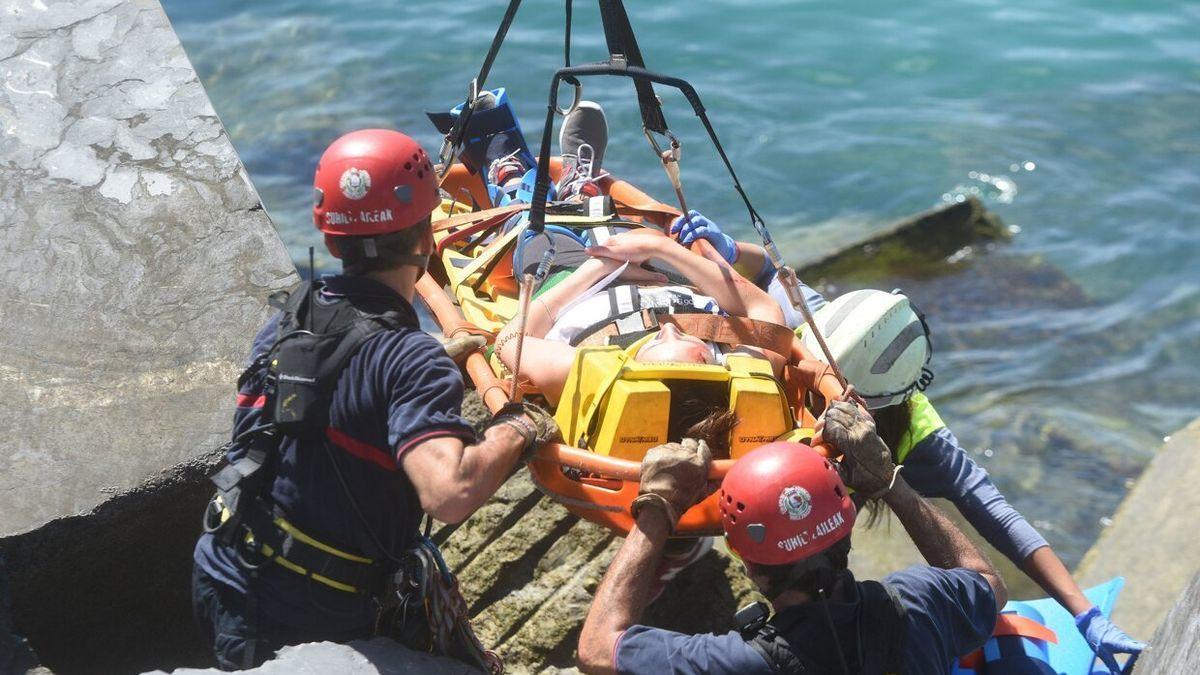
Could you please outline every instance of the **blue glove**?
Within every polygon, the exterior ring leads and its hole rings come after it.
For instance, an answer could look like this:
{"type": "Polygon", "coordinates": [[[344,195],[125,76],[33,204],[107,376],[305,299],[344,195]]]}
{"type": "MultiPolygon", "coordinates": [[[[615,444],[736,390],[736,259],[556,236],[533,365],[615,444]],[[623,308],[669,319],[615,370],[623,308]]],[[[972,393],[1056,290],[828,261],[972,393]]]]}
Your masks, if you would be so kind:
{"type": "Polygon", "coordinates": [[[689,211],[690,223],[683,217],[678,218],[672,223],[670,234],[675,235],[680,244],[689,246],[698,239],[706,239],[728,263],[733,264],[739,255],[735,241],[730,237],[722,232],[717,225],[695,210],[689,211]]]}
{"type": "Polygon", "coordinates": [[[1087,611],[1075,616],[1075,623],[1091,648],[1112,673],[1118,674],[1129,671],[1140,654],[1146,647],[1145,643],[1132,639],[1105,617],[1097,607],[1093,607],[1087,611]],[[1116,654],[1131,654],[1123,671],[1116,659],[1116,654]]]}

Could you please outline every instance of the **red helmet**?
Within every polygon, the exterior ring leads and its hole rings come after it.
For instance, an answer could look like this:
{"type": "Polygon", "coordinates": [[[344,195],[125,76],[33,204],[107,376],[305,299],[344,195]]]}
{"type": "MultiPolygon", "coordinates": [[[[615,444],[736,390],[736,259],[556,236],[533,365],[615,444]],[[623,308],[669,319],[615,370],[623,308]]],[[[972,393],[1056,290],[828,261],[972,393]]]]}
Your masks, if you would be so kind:
{"type": "Polygon", "coordinates": [[[776,442],[759,447],[738,460],[728,472],[721,486],[719,501],[723,524],[730,546],[746,561],[766,565],[794,563],[823,551],[850,534],[854,524],[856,512],[845,486],[832,464],[807,445],[789,442],[776,442]]]}
{"type": "Polygon", "coordinates": [[[315,172],[313,216],[315,227],[327,235],[369,236],[392,233],[420,223],[430,215],[439,202],[437,180],[427,153],[414,139],[396,131],[381,129],[367,129],[348,133],[335,140],[322,155],[315,172]]]}

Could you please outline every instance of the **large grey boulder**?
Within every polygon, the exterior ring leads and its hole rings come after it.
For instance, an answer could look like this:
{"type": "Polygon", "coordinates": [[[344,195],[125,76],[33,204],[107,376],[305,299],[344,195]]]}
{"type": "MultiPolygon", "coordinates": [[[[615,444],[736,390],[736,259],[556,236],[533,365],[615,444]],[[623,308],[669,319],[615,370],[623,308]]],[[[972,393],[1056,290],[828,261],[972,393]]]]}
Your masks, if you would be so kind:
{"type": "MultiPolygon", "coordinates": [[[[357,641],[342,645],[326,642],[297,645],[283,648],[273,659],[256,668],[240,671],[248,675],[326,675],[335,673],[339,675],[477,675],[482,672],[455,660],[410,650],[390,640],[378,638],[368,641],[357,641]]],[[[172,675],[217,675],[222,670],[182,668],[173,671],[172,675]]],[[[161,671],[154,671],[145,675],[166,675],[161,671]]]]}
{"type": "Polygon", "coordinates": [[[1133,637],[1145,640],[1151,637],[1200,570],[1200,539],[1196,535],[1196,516],[1200,511],[1200,461],[1200,423],[1199,419],[1171,436],[1151,461],[1113,517],[1112,522],[1081,561],[1077,576],[1083,585],[1099,583],[1117,575],[1126,576],[1126,586],[1114,611],[1113,620],[1133,637]]]}
{"type": "Polygon", "coordinates": [[[1135,672],[1139,675],[1168,675],[1200,672],[1200,574],[1196,574],[1154,634],[1148,649],[1138,661],[1135,672]]]}
{"type": "Polygon", "coordinates": [[[0,326],[0,407],[7,411],[0,423],[0,552],[8,558],[15,624],[49,665],[65,671],[96,666],[96,657],[126,654],[130,664],[188,651],[191,630],[172,630],[186,614],[187,562],[216,449],[228,434],[236,376],[255,329],[266,315],[265,295],[295,282],[295,271],[190,63],[157,0],[0,0],[0,129],[0,326]]]}

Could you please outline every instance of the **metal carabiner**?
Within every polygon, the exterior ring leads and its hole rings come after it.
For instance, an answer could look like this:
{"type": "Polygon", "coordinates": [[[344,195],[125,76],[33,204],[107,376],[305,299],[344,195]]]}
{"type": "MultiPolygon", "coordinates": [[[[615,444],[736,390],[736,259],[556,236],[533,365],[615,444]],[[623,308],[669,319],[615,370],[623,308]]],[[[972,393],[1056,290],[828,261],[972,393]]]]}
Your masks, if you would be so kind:
{"type": "Polygon", "coordinates": [[[565,109],[559,107],[555,103],[555,112],[564,117],[574,111],[578,106],[582,99],[582,92],[583,90],[582,83],[577,80],[571,85],[574,87],[573,100],[570,106],[565,109]]]}
{"type": "MultiPolygon", "coordinates": [[[[458,144],[453,143],[451,139],[452,127],[451,131],[444,135],[438,154],[438,172],[437,176],[440,184],[448,173],[458,155],[458,144]]],[[[479,95],[479,87],[477,78],[473,78],[469,84],[468,97],[459,114],[459,120],[464,115],[468,115],[468,110],[473,114],[479,95]]]]}
{"type": "Polygon", "coordinates": [[[643,131],[652,148],[661,161],[665,164],[672,161],[677,162],[680,160],[682,147],[680,141],[671,131],[667,130],[662,134],[670,140],[669,150],[664,150],[655,137],[656,132],[652,132],[649,128],[644,126],[643,131]]]}

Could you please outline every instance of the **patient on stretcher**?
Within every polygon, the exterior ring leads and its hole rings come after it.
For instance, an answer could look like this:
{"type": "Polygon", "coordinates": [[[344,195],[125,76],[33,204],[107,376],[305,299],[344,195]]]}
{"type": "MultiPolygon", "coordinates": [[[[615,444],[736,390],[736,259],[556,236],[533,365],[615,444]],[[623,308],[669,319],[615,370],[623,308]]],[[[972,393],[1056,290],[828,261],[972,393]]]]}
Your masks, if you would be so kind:
{"type": "MultiPolygon", "coordinates": [[[[586,257],[574,271],[560,275],[555,284],[533,299],[526,318],[524,343],[519,373],[556,405],[576,355],[577,346],[596,331],[630,317],[641,318],[641,310],[653,309],[661,313],[704,313],[748,318],[783,325],[783,313],[775,299],[727,266],[697,256],[667,236],[648,229],[620,233],[584,250],[586,257]],[[689,285],[670,284],[666,274],[643,267],[651,259],[679,271],[689,285]]],[[[639,345],[633,359],[644,362],[720,364],[724,351],[712,343],[686,333],[667,322],[639,345]]],[[[516,365],[518,328],[514,320],[501,331],[495,342],[497,355],[511,371],[516,365]]],[[[754,347],[736,348],[766,358],[772,356],[754,347]]]]}

